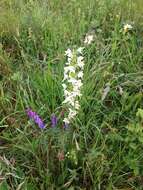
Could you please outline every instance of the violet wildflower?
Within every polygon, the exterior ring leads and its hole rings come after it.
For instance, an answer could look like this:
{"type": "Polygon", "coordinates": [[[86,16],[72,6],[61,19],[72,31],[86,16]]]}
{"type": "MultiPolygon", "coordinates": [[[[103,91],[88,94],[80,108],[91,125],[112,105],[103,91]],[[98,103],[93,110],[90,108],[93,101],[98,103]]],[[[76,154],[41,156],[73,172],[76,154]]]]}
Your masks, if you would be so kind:
{"type": "Polygon", "coordinates": [[[51,119],[51,124],[53,128],[56,127],[56,126],[58,122],[58,120],[56,116],[54,115],[56,114],[52,114],[51,119]]]}
{"type": "Polygon", "coordinates": [[[34,120],[34,122],[40,127],[38,128],[44,129],[46,127],[43,121],[35,111],[34,113],[31,109],[27,109],[26,111],[29,118],[33,120],[34,120]]]}

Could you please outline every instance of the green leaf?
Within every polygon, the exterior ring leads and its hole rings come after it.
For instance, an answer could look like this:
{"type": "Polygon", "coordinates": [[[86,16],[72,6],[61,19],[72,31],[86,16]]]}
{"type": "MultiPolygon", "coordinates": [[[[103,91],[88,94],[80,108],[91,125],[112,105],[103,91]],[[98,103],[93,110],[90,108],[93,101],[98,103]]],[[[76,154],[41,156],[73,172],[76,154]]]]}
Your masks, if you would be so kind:
{"type": "Polygon", "coordinates": [[[5,181],[1,183],[0,186],[0,190],[9,190],[9,187],[6,181],[5,181]]]}
{"type": "Polygon", "coordinates": [[[136,114],[136,116],[142,119],[143,119],[143,109],[141,109],[139,108],[136,114]]]}

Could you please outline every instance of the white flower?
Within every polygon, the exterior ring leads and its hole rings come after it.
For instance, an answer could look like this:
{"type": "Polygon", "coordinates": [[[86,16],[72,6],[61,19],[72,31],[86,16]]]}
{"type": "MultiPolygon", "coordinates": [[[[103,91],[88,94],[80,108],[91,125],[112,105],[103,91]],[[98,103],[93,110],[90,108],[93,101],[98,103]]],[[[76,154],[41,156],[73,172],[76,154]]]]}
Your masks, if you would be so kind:
{"type": "Polygon", "coordinates": [[[69,57],[67,57],[67,62],[64,64],[67,65],[69,66],[71,64],[72,58],[73,55],[67,54],[71,56],[69,57]]]}
{"type": "Polygon", "coordinates": [[[76,91],[74,92],[73,92],[72,96],[75,97],[79,96],[79,98],[82,94],[81,95],[80,91],[76,91]]]}
{"type": "Polygon", "coordinates": [[[70,78],[68,81],[69,83],[76,84],[77,82],[78,81],[74,78],[70,78]]]}
{"type": "Polygon", "coordinates": [[[63,104],[69,104],[73,106],[74,106],[74,97],[72,96],[68,96],[68,98],[67,96],[63,102],[63,104]]]}
{"type": "Polygon", "coordinates": [[[75,67],[71,66],[68,66],[64,68],[64,71],[65,73],[70,72],[75,72],[75,67]]]}
{"type": "Polygon", "coordinates": [[[88,45],[92,43],[94,39],[94,36],[92,35],[86,35],[84,42],[84,44],[87,44],[88,45]]]}
{"type": "Polygon", "coordinates": [[[80,71],[78,74],[78,78],[83,78],[83,71],[80,71]]]}
{"type": "Polygon", "coordinates": [[[70,61],[69,61],[64,64],[66,65],[70,65],[70,61]]]}
{"type": "Polygon", "coordinates": [[[67,62],[65,67],[64,68],[64,77],[62,87],[63,85],[64,94],[65,100],[64,98],[63,104],[65,104],[67,106],[68,110],[68,115],[63,121],[68,124],[70,123],[72,119],[76,116],[80,107],[79,100],[79,99],[82,95],[81,92],[81,88],[83,84],[82,80],[83,78],[83,77],[84,57],[80,55],[82,55],[83,47],[81,47],[77,49],[77,54],[76,51],[74,51],[72,52],[69,48],[65,53],[67,56],[68,62],[67,62]],[[74,56],[76,56],[76,59],[73,59],[74,56]]]}
{"type": "Polygon", "coordinates": [[[65,55],[71,58],[73,57],[73,55],[71,49],[67,49],[65,52],[65,55]]]}
{"type": "Polygon", "coordinates": [[[83,68],[84,67],[83,56],[79,56],[78,58],[77,56],[77,63],[80,68],[83,68]]]}
{"type": "Polygon", "coordinates": [[[84,57],[82,56],[78,56],[77,59],[78,64],[79,62],[83,62],[84,57]]]}
{"type": "Polygon", "coordinates": [[[62,85],[64,89],[64,91],[67,87],[67,85],[66,84],[62,84],[62,85]]]}
{"type": "Polygon", "coordinates": [[[70,122],[68,118],[64,118],[63,121],[67,124],[71,123],[70,122]]]}
{"type": "Polygon", "coordinates": [[[80,107],[80,105],[78,101],[75,101],[75,109],[77,109],[77,111],[80,107]]]}
{"type": "Polygon", "coordinates": [[[68,90],[64,90],[64,93],[65,97],[69,96],[71,94],[68,90]]]}
{"type": "Polygon", "coordinates": [[[67,59],[69,63],[72,61],[72,57],[68,57],[67,59]]]}
{"type": "Polygon", "coordinates": [[[83,84],[81,80],[76,80],[75,87],[80,88],[83,84]]]}
{"type": "Polygon", "coordinates": [[[64,77],[63,81],[64,81],[68,79],[68,75],[65,73],[64,72],[64,77]]]}
{"type": "Polygon", "coordinates": [[[69,108],[69,117],[68,115],[69,120],[73,118],[77,115],[77,111],[75,110],[73,110],[69,108]]]}
{"type": "Polygon", "coordinates": [[[84,53],[83,52],[84,47],[81,47],[77,49],[77,52],[80,54],[84,53]]]}
{"type": "Polygon", "coordinates": [[[84,62],[80,62],[79,61],[78,66],[83,69],[84,65],[84,62]]]}
{"type": "Polygon", "coordinates": [[[80,91],[81,84],[80,87],[78,84],[77,86],[77,82],[76,85],[73,86],[73,91],[75,92],[76,91],[80,91]]]}
{"type": "Polygon", "coordinates": [[[123,28],[124,32],[128,32],[128,31],[133,29],[132,25],[128,24],[125,24],[123,28]]]}

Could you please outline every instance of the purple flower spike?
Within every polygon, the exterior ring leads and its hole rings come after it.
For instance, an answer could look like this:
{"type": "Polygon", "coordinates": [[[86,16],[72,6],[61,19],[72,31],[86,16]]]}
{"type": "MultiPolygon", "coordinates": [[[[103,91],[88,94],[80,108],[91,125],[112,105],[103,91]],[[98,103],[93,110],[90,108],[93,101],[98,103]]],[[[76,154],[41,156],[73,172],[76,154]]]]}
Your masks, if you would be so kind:
{"type": "Polygon", "coordinates": [[[29,116],[30,119],[33,119],[35,117],[36,113],[29,109],[26,110],[28,116],[29,116]]]}
{"type": "Polygon", "coordinates": [[[44,123],[37,113],[32,111],[31,109],[27,109],[26,111],[29,118],[34,120],[34,122],[40,127],[38,128],[44,129],[46,127],[44,123]]]}
{"type": "Polygon", "coordinates": [[[56,127],[56,126],[58,122],[58,120],[56,116],[54,115],[56,114],[52,114],[51,119],[51,124],[53,128],[56,127]]]}

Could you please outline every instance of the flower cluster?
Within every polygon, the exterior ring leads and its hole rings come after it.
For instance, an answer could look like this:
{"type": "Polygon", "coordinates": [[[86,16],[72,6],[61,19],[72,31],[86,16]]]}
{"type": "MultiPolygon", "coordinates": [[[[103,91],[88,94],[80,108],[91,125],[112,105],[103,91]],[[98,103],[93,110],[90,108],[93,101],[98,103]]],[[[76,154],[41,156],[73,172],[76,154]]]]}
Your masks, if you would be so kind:
{"type": "Polygon", "coordinates": [[[66,126],[70,123],[73,118],[77,115],[77,112],[79,109],[80,108],[79,99],[82,95],[81,92],[81,88],[83,84],[82,82],[83,76],[84,63],[83,50],[85,48],[81,47],[76,50],[77,51],[69,49],[65,52],[65,54],[67,57],[67,63],[65,64],[64,71],[64,77],[62,86],[63,86],[64,91],[64,95],[65,99],[63,102],[63,104],[65,104],[68,109],[68,116],[63,119],[65,120],[63,120],[66,126]]]}
{"type": "Polygon", "coordinates": [[[125,24],[123,27],[123,29],[124,33],[128,32],[128,31],[133,29],[132,25],[128,24],[125,24]]]}
{"type": "Polygon", "coordinates": [[[34,113],[31,109],[27,109],[26,111],[29,118],[33,120],[34,120],[34,122],[40,127],[38,128],[44,129],[46,127],[43,121],[35,111],[34,113]]]}
{"type": "Polygon", "coordinates": [[[90,45],[94,40],[94,36],[91,34],[86,34],[84,41],[85,46],[86,45],[90,45]]]}

